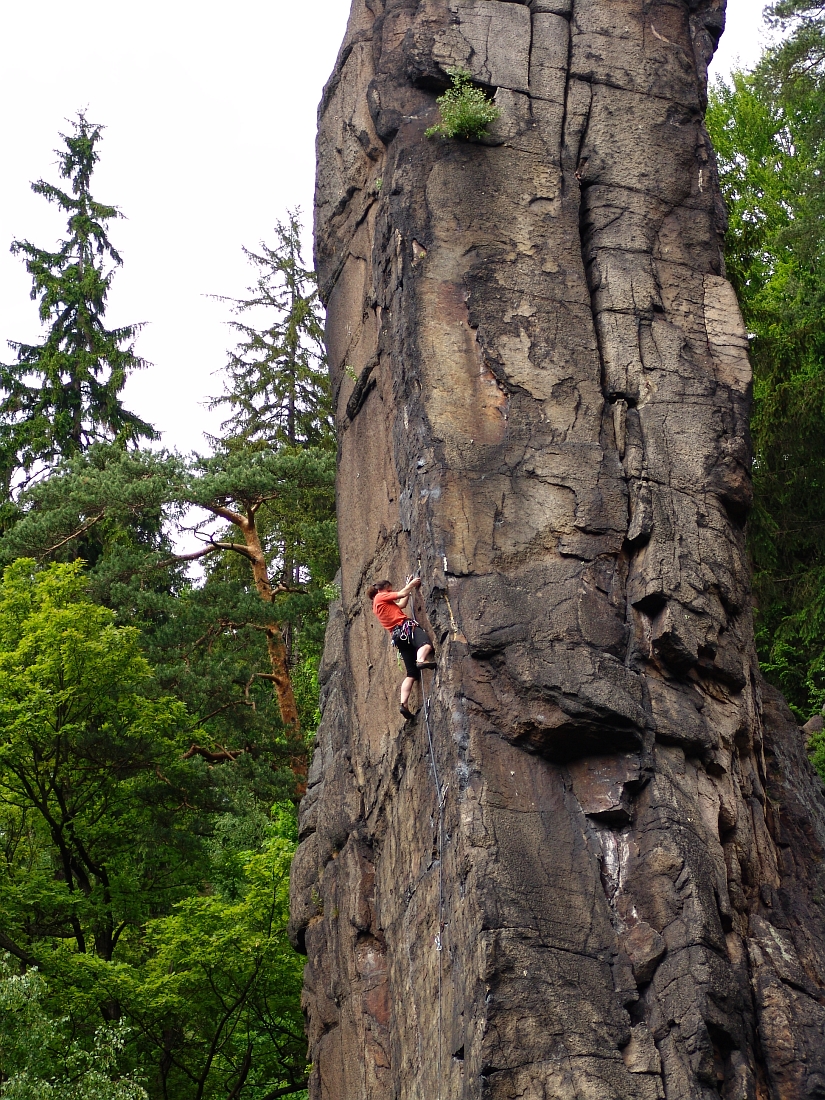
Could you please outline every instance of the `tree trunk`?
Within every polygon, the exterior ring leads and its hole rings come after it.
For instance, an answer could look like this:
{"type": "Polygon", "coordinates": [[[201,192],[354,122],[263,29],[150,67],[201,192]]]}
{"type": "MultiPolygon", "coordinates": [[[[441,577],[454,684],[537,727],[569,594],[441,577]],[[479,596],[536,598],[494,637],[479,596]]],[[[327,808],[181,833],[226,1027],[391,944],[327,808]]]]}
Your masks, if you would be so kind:
{"type": "Polygon", "coordinates": [[[703,114],[707,64],[724,21],[723,0],[354,0],[346,41],[321,105],[315,241],[339,423],[342,601],[330,624],[322,673],[324,707],[293,871],[293,941],[308,954],[306,986],[313,1100],[498,1100],[804,1098],[825,1094],[825,800],[787,707],[760,679],[755,655],[744,525],[751,498],[747,341],[721,256],[723,213],[703,114]],[[405,728],[398,714],[399,673],[364,595],[372,579],[402,576],[422,559],[424,607],[440,651],[428,716],[405,728]],[[423,131],[438,120],[435,97],[457,65],[495,96],[502,115],[482,142],[427,140],[423,131]],[[356,401],[350,379],[375,360],[356,401]]]}
{"type": "MultiPolygon", "coordinates": [[[[306,786],[307,766],[307,755],[306,746],[301,735],[300,721],[289,668],[288,656],[282,629],[279,623],[273,621],[267,624],[266,639],[271,669],[271,679],[278,701],[281,717],[290,746],[290,765],[296,778],[298,796],[303,795],[306,786]]],[[[271,605],[273,601],[273,592],[269,577],[267,563],[253,517],[246,517],[240,525],[248,552],[256,588],[262,600],[271,605]]]]}

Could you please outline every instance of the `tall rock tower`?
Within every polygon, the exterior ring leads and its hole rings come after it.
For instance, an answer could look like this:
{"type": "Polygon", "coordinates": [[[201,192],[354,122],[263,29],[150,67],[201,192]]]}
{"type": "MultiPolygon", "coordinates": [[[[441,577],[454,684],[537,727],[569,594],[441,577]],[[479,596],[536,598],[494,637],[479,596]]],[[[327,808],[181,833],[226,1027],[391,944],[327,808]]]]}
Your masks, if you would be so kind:
{"type": "Polygon", "coordinates": [[[825,1097],[825,801],[789,712],[757,675],[743,528],[750,504],[748,418],[751,377],[741,317],[721,259],[722,208],[704,118],[707,65],[725,21],[723,0],[354,0],[346,38],[319,112],[316,243],[340,436],[339,513],[343,595],[330,624],[322,673],[324,715],[301,817],[302,843],[293,868],[293,937],[308,958],[305,993],[315,1100],[789,1100],[825,1097]],[[405,726],[398,711],[399,668],[364,595],[371,580],[402,577],[420,566],[423,582],[417,613],[437,641],[438,671],[425,677],[430,713],[405,726]],[[502,112],[481,143],[426,139],[449,68],[464,67],[502,112]]]}

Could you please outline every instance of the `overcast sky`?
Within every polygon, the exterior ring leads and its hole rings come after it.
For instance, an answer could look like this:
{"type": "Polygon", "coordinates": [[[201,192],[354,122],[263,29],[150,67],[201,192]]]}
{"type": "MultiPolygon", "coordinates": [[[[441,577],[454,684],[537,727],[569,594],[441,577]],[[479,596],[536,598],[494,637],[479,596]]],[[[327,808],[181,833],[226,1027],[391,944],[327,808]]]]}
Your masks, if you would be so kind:
{"type": "MultiPolygon", "coordinates": [[[[291,206],[300,206],[311,223],[316,107],[344,32],[350,0],[73,0],[0,0],[0,147],[4,152],[0,183],[0,360],[10,361],[6,339],[34,340],[39,332],[35,304],[29,300],[30,281],[19,258],[7,253],[14,237],[50,248],[65,229],[65,219],[29,190],[30,181],[43,177],[57,182],[54,152],[67,119],[81,108],[107,127],[92,191],[99,200],[118,205],[126,216],[111,231],[125,264],[114,280],[107,317],[112,324],[147,321],[137,351],[154,365],[128,382],[125,403],[162,431],[164,444],[184,450],[203,449],[202,431],[216,429],[216,418],[201,403],[222,388],[217,377],[233,338],[226,328],[227,306],[205,297],[210,294],[242,295],[253,274],[241,252],[241,244],[254,248],[291,206]]],[[[761,0],[728,0],[728,27],[715,68],[725,73],[738,61],[749,66],[759,53],[761,0]]]]}

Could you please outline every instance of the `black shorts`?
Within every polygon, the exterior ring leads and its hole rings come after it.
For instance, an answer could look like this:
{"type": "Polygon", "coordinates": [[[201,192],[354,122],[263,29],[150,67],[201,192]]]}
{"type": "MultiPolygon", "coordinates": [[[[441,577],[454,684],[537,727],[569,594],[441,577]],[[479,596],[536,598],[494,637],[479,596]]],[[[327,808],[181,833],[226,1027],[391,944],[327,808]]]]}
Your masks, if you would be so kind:
{"type": "Polygon", "coordinates": [[[423,646],[429,644],[429,640],[424,630],[417,624],[413,631],[412,642],[397,641],[394,637],[392,642],[398,650],[404,664],[407,675],[417,680],[421,678],[421,671],[417,666],[416,662],[418,650],[423,646]]]}

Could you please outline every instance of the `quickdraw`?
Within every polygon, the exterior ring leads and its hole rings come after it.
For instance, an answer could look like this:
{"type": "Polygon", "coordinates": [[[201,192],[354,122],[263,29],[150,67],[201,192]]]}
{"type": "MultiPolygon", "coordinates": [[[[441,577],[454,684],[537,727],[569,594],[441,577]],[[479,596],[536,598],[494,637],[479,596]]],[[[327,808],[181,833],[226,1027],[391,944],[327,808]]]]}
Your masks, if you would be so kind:
{"type": "Polygon", "coordinates": [[[398,625],[392,630],[391,635],[392,642],[397,648],[399,644],[413,644],[413,638],[415,629],[420,625],[415,619],[407,618],[404,622],[398,625]]]}

